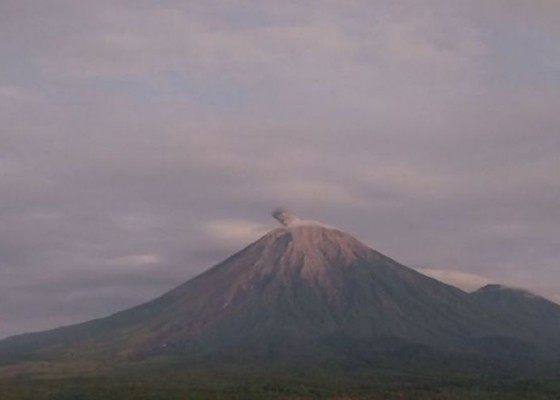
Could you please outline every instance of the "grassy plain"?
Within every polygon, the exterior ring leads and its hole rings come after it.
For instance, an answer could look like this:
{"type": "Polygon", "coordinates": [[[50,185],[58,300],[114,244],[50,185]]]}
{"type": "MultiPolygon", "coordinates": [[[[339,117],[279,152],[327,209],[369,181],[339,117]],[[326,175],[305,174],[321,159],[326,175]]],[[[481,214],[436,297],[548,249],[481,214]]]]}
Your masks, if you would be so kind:
{"type": "Polygon", "coordinates": [[[513,400],[521,399],[542,400],[560,400],[560,381],[553,379],[527,380],[519,379],[504,379],[487,381],[453,377],[447,380],[441,377],[423,381],[389,379],[378,376],[347,377],[343,378],[331,377],[257,376],[253,378],[245,376],[211,375],[199,375],[186,373],[187,372],[152,376],[114,376],[81,378],[51,379],[18,379],[0,380],[0,399],[5,400],[185,400],[237,399],[250,400],[275,400],[286,399],[293,400],[316,399],[349,400],[368,399],[401,400],[513,400]]]}

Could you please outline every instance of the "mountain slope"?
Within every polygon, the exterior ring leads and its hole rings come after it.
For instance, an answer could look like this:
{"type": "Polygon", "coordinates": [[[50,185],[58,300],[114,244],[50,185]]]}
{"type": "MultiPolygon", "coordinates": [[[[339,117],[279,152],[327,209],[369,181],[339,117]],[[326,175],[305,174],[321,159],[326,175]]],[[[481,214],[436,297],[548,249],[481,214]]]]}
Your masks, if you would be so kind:
{"type": "MultiPolygon", "coordinates": [[[[516,333],[517,337],[522,337],[527,343],[539,343],[545,352],[552,354],[560,354],[560,348],[559,334],[560,328],[560,306],[542,297],[525,290],[494,284],[488,284],[469,295],[482,307],[493,310],[497,315],[500,322],[516,333]]],[[[496,346],[492,344],[494,351],[496,346]]]]}
{"type": "Polygon", "coordinates": [[[383,355],[395,358],[422,355],[429,357],[444,354],[492,354],[492,343],[496,343],[497,355],[502,355],[502,343],[508,343],[507,348],[525,355],[535,355],[556,348],[560,327],[552,328],[536,337],[531,330],[549,317],[544,314],[527,319],[512,312],[506,315],[503,308],[483,293],[469,294],[416,272],[369,248],[351,236],[336,229],[278,213],[277,218],[287,226],[272,231],[251,245],[195,278],[152,301],[109,317],[51,331],[17,336],[0,342],[0,360],[7,364],[23,360],[85,360],[119,364],[171,355],[187,362],[224,362],[228,360],[297,362],[303,360],[359,359],[369,364],[383,355]]]}

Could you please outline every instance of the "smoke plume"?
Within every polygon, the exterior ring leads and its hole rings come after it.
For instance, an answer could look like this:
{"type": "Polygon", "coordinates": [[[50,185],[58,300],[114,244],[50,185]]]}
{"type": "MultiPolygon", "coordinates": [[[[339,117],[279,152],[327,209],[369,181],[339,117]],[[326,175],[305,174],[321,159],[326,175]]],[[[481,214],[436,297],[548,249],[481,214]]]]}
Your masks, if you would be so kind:
{"type": "Polygon", "coordinates": [[[277,209],[273,211],[272,216],[277,220],[283,225],[287,227],[296,225],[301,224],[302,220],[294,214],[284,209],[277,209]]]}

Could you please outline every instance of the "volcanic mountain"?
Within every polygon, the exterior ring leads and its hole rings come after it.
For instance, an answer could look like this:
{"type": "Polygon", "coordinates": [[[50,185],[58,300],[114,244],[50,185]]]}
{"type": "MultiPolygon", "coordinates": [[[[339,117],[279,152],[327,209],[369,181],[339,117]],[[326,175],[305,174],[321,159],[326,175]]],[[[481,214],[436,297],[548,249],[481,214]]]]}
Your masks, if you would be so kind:
{"type": "Polygon", "coordinates": [[[17,336],[0,341],[0,364],[9,365],[53,362],[60,363],[81,361],[110,367],[153,360],[174,359],[186,364],[255,363],[263,362],[287,365],[342,363],[346,365],[370,366],[383,360],[395,363],[412,358],[439,359],[446,357],[528,357],[539,359],[560,354],[560,306],[535,296],[490,286],[471,294],[423,275],[368,247],[353,237],[337,229],[314,222],[304,221],[285,211],[279,210],[273,214],[283,225],[207,271],[154,300],[108,317],[54,330],[17,336]]]}

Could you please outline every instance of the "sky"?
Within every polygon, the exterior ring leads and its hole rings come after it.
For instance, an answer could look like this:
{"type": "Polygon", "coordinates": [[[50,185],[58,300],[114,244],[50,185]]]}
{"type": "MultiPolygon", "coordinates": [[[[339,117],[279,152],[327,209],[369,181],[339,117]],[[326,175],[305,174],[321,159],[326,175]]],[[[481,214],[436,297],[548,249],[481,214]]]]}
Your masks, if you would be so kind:
{"type": "Polygon", "coordinates": [[[402,263],[470,291],[490,282],[528,288],[560,303],[560,3],[556,0],[436,0],[206,1],[162,0],[1,0],[0,15],[0,337],[102,317],[151,299],[202,272],[278,225],[269,215],[277,206],[289,209],[303,217],[336,226],[402,263]]]}

